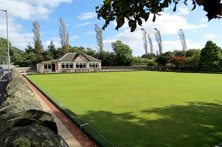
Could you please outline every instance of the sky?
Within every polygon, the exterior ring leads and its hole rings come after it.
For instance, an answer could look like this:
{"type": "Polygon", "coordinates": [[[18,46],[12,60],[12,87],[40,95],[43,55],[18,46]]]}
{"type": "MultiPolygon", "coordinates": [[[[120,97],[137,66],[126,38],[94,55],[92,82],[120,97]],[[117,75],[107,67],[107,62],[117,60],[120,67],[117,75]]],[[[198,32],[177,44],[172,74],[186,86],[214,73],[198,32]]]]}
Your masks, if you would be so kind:
{"type": "MultiPolygon", "coordinates": [[[[70,46],[78,46],[89,47],[95,50],[97,50],[96,34],[94,30],[95,24],[98,24],[101,28],[104,23],[103,19],[97,19],[97,15],[95,12],[95,7],[100,5],[104,2],[101,0],[0,0],[0,9],[8,10],[9,28],[9,39],[12,45],[24,51],[26,47],[29,44],[33,45],[32,23],[37,20],[40,24],[41,28],[41,39],[45,50],[52,40],[57,47],[60,47],[59,28],[59,20],[61,17],[64,21],[70,34],[70,46]]],[[[178,30],[182,29],[186,38],[187,48],[190,49],[196,48],[200,49],[204,47],[206,41],[211,40],[221,47],[222,45],[222,37],[220,27],[222,20],[217,19],[211,20],[209,23],[205,13],[202,9],[204,8],[198,6],[194,11],[191,11],[192,7],[191,5],[186,6],[181,3],[177,6],[177,11],[173,12],[173,6],[166,9],[157,17],[155,22],[152,22],[152,15],[148,21],[143,23],[143,27],[147,33],[151,35],[154,47],[154,51],[155,53],[158,49],[154,34],[154,28],[158,28],[160,30],[163,42],[163,52],[175,50],[182,50],[182,46],[179,39],[178,30]]],[[[115,28],[116,22],[111,22],[109,26],[103,31],[104,46],[104,50],[112,52],[111,43],[117,40],[121,40],[125,44],[129,45],[132,50],[134,55],[137,56],[144,54],[142,35],[141,27],[138,27],[133,34],[127,24],[117,31],[115,28]]],[[[0,37],[6,38],[6,19],[4,12],[0,11],[0,37]]]]}

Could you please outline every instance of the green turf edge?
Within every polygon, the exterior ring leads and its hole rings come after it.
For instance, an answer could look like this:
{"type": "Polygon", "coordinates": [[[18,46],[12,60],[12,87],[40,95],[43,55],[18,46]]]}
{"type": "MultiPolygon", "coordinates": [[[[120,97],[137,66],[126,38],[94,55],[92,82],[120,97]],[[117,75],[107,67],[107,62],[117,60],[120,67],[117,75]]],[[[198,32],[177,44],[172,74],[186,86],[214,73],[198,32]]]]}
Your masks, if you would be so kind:
{"type": "Polygon", "coordinates": [[[109,140],[98,131],[89,124],[85,122],[69,109],[65,107],[60,103],[54,99],[50,96],[44,91],[32,82],[29,78],[24,75],[25,78],[36,88],[51,102],[61,111],[69,118],[71,119],[73,123],[74,123],[84,132],[93,140],[100,146],[110,147],[114,147],[115,145],[109,140]]]}

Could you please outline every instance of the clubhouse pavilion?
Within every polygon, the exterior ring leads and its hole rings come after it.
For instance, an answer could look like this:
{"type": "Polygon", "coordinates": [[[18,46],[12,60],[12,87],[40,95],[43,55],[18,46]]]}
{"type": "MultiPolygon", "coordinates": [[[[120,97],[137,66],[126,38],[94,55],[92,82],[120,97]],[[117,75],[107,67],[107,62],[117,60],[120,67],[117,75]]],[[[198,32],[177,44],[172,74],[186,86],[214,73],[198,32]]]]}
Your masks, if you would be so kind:
{"type": "Polygon", "coordinates": [[[57,60],[45,61],[37,64],[37,72],[41,73],[58,72],[56,73],[63,72],[85,72],[96,71],[100,71],[101,69],[101,60],[99,60],[95,58],[84,53],[68,53],[64,55],[64,56],[57,60]]]}

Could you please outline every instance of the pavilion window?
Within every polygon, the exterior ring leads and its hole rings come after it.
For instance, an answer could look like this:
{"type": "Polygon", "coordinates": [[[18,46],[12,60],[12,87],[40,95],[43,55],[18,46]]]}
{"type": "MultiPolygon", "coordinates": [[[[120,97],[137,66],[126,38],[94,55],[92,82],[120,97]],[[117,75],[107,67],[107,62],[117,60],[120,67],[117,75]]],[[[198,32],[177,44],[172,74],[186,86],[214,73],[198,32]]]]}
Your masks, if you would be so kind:
{"type": "Polygon", "coordinates": [[[89,64],[90,68],[98,68],[98,63],[91,63],[89,64]]]}
{"type": "Polygon", "coordinates": [[[86,68],[86,63],[76,63],[76,68],[86,68]]]}
{"type": "Polygon", "coordinates": [[[69,68],[69,63],[66,63],[66,68],[69,68]]]}
{"type": "Polygon", "coordinates": [[[63,69],[65,68],[65,64],[63,63],[61,64],[63,69]]]}
{"type": "Polygon", "coordinates": [[[70,68],[73,68],[73,63],[70,63],[70,68]]]}
{"type": "Polygon", "coordinates": [[[79,63],[76,63],[76,68],[79,68],[79,63]]]}
{"type": "Polygon", "coordinates": [[[83,63],[83,68],[86,68],[86,63],[83,63]]]}

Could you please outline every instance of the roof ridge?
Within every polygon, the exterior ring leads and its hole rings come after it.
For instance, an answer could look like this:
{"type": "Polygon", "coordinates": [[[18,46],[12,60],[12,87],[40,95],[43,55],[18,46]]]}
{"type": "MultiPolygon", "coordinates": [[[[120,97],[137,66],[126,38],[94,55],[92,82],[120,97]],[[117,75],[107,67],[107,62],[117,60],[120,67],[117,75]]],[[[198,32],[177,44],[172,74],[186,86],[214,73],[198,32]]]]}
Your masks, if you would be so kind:
{"type": "MultiPolygon", "coordinates": [[[[87,55],[87,59],[89,57],[95,60],[102,61],[98,59],[85,53],[83,53],[86,57],[87,55]]],[[[89,60],[90,62],[90,59],[89,60]]]]}
{"type": "Polygon", "coordinates": [[[88,55],[84,53],[80,53],[89,61],[91,60],[87,57],[88,55]]]}
{"type": "Polygon", "coordinates": [[[64,60],[71,61],[75,61],[81,54],[83,59],[84,58],[86,58],[84,59],[88,61],[86,62],[100,61],[102,61],[98,59],[85,53],[66,53],[66,54],[62,56],[59,60],[60,61],[66,61],[64,60]]]}
{"type": "Polygon", "coordinates": [[[66,53],[66,54],[62,56],[59,60],[63,60],[63,57],[64,59],[67,55],[71,54],[75,54],[74,55],[77,53],[66,53]]]}
{"type": "Polygon", "coordinates": [[[73,56],[73,61],[75,61],[78,56],[79,53],[75,53],[74,58],[73,56]]]}

